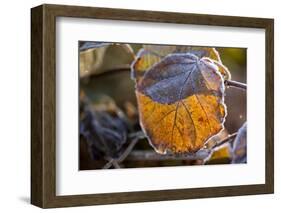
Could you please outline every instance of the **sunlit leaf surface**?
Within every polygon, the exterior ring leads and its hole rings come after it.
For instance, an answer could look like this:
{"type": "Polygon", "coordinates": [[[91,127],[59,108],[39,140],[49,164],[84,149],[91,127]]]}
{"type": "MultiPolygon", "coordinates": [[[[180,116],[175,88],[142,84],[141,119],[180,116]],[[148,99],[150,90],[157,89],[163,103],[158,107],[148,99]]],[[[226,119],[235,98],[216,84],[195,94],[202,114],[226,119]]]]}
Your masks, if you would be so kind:
{"type": "Polygon", "coordinates": [[[146,133],[151,144],[158,153],[186,153],[195,152],[202,148],[208,139],[223,129],[223,124],[226,114],[226,108],[224,104],[224,89],[223,78],[217,65],[207,58],[200,58],[194,54],[186,53],[175,53],[164,57],[160,62],[156,63],[149,69],[145,73],[142,78],[137,80],[136,92],[138,101],[140,120],[143,129],[146,133]]]}
{"type": "Polygon", "coordinates": [[[207,57],[211,59],[216,63],[219,68],[219,70],[225,79],[230,79],[230,74],[228,70],[225,66],[223,66],[218,52],[217,52],[215,48],[207,47],[180,46],[155,45],[143,45],[143,49],[140,50],[135,60],[132,65],[132,74],[133,78],[137,80],[137,81],[141,79],[145,72],[156,63],[160,61],[162,59],[169,54],[174,53],[191,53],[195,55],[200,58],[207,57]]]}
{"type": "Polygon", "coordinates": [[[217,164],[218,162],[223,163],[230,163],[231,161],[232,155],[231,148],[229,143],[226,144],[216,148],[212,153],[210,157],[209,158],[205,163],[206,164],[217,164]]]}

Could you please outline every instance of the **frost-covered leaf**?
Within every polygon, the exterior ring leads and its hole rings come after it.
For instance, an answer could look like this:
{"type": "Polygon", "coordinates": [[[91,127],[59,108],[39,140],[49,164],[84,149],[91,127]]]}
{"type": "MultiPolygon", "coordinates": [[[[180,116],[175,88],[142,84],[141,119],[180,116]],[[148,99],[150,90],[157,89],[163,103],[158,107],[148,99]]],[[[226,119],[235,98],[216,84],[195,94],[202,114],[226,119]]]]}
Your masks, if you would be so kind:
{"type": "Polygon", "coordinates": [[[141,79],[145,72],[156,63],[163,59],[163,57],[167,56],[168,54],[175,53],[190,53],[195,55],[200,58],[207,57],[214,61],[216,63],[219,68],[219,70],[225,79],[230,79],[230,74],[226,67],[222,64],[219,54],[216,50],[215,48],[207,47],[180,46],[155,45],[143,45],[143,48],[139,51],[135,60],[132,65],[132,77],[137,80],[137,81],[141,79]]]}
{"type": "Polygon", "coordinates": [[[235,139],[233,143],[233,156],[232,163],[246,163],[247,161],[247,124],[246,121],[240,129],[239,128],[238,134],[235,139]]]}
{"type": "Polygon", "coordinates": [[[202,148],[207,140],[223,129],[223,124],[226,114],[226,107],[224,104],[224,81],[222,76],[219,71],[217,66],[208,59],[199,57],[193,54],[187,53],[176,53],[167,56],[147,70],[141,79],[137,81],[136,91],[138,102],[141,126],[148,137],[151,144],[159,154],[168,152],[175,153],[184,153],[195,152],[202,148]]]}

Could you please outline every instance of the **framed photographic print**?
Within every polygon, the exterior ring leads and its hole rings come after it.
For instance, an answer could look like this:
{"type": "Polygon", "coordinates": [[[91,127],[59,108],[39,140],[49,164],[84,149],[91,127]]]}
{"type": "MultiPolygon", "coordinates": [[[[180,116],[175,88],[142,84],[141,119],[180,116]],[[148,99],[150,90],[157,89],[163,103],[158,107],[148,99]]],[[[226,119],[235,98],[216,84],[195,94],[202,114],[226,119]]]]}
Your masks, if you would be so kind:
{"type": "Polygon", "coordinates": [[[273,97],[274,87],[274,23],[272,19],[191,14],[57,5],[42,5],[31,9],[31,72],[32,92],[31,191],[31,203],[43,208],[184,199],[273,193],[274,189],[274,101],[273,97]]]}

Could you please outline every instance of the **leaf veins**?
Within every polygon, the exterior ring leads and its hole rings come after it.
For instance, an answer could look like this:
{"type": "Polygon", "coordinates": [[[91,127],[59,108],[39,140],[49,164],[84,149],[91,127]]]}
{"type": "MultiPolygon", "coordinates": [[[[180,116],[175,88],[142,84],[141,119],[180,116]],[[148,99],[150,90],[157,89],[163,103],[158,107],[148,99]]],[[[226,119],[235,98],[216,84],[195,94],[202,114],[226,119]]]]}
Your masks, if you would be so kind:
{"type": "Polygon", "coordinates": [[[175,153],[186,153],[195,152],[202,148],[207,140],[224,128],[223,124],[226,114],[226,108],[224,104],[224,89],[223,78],[217,65],[207,58],[202,58],[190,53],[175,53],[167,56],[155,64],[145,72],[141,79],[137,81],[136,89],[141,125],[144,131],[147,135],[151,144],[158,153],[164,154],[168,152],[175,153]]]}

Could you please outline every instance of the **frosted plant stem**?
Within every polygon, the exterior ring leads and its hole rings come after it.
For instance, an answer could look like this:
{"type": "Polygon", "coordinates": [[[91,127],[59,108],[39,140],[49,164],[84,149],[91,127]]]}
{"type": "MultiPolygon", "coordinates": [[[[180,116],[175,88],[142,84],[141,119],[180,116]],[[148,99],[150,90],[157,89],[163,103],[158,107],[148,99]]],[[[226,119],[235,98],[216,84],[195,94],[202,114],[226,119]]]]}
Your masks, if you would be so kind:
{"type": "Polygon", "coordinates": [[[231,87],[240,88],[238,89],[246,90],[247,89],[247,85],[243,83],[236,81],[229,80],[225,80],[225,85],[231,87]]]}

